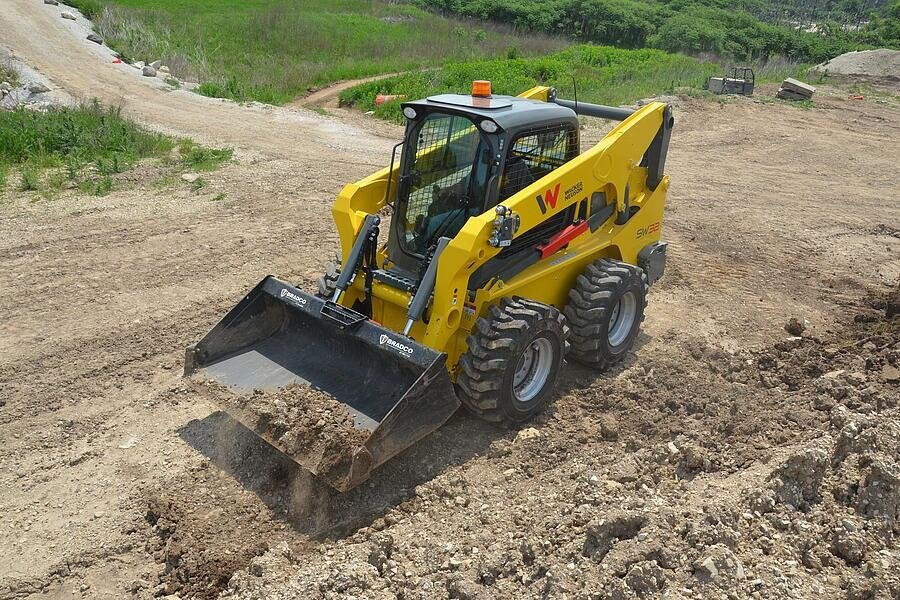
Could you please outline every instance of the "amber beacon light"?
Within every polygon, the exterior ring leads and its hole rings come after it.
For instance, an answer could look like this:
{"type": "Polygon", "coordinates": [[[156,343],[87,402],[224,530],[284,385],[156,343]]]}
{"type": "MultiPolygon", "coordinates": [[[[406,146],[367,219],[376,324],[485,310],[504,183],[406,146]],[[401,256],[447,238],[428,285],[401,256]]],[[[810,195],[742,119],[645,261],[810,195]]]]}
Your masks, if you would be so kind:
{"type": "Polygon", "coordinates": [[[492,93],[491,90],[491,82],[486,80],[474,80],[472,86],[472,97],[490,97],[492,93]]]}

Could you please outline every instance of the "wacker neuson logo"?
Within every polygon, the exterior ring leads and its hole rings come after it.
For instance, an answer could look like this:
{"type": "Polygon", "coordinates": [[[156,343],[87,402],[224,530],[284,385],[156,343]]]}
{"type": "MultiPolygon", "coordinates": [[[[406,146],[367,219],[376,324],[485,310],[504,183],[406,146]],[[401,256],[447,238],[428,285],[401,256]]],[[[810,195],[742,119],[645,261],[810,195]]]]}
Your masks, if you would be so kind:
{"type": "Polygon", "coordinates": [[[307,300],[291,292],[287,289],[282,289],[280,293],[281,298],[287,298],[291,300],[300,306],[304,306],[307,304],[307,300]]]}
{"type": "Polygon", "coordinates": [[[379,339],[379,344],[387,346],[405,354],[411,355],[413,352],[413,348],[410,347],[397,341],[385,334],[382,334],[379,339]]]}

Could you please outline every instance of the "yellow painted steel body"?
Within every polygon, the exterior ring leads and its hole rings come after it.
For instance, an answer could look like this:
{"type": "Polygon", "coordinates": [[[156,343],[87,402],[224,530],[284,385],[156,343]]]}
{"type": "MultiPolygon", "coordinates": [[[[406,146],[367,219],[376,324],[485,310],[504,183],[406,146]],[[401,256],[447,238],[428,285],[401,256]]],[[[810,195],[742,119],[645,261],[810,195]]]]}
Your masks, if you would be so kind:
{"type": "MultiPolygon", "coordinates": [[[[552,305],[562,310],[577,276],[595,259],[607,257],[637,265],[639,252],[648,244],[659,241],[669,179],[666,175],[653,191],[646,186],[647,169],[640,166],[641,158],[663,123],[666,105],[655,101],[641,108],[619,124],[596,145],[501,203],[521,218],[516,237],[574,204],[590,202],[594,192],[603,192],[607,202],[617,202],[617,212],[594,232],[588,230],[557,252],[530,266],[507,281],[496,280],[477,291],[472,301],[467,290],[470,275],[501,251],[488,243],[496,214],[493,209],[469,219],[439,257],[433,302],[427,312],[428,323],[417,321],[409,334],[413,339],[447,355],[447,367],[455,381],[457,362],[467,348],[466,339],[476,320],[502,298],[515,295],[552,305]],[[628,205],[640,208],[624,225],[616,225],[616,213],[626,209],[626,186],[628,190],[628,205]],[[536,198],[558,187],[558,201],[543,212],[536,198]]],[[[387,168],[342,189],[333,206],[333,215],[340,238],[345,263],[357,233],[367,214],[375,214],[384,207],[386,187],[390,178],[392,191],[397,189],[398,162],[392,171],[387,168]]],[[[410,294],[378,281],[373,281],[372,316],[375,321],[395,331],[402,331],[406,322],[410,294]]],[[[363,278],[358,276],[339,302],[347,307],[363,297],[363,278]]],[[[534,87],[519,96],[548,102],[549,87],[534,87]]],[[[385,247],[378,252],[378,265],[387,261],[385,247]]]]}

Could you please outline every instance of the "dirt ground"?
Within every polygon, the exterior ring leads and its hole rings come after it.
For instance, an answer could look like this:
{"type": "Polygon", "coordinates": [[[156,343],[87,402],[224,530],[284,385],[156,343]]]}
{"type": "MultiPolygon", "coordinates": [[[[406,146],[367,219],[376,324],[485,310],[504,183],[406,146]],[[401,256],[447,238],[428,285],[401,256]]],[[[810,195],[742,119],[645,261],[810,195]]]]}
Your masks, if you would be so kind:
{"type": "MultiPolygon", "coordinates": [[[[546,414],[519,431],[500,431],[460,412],[441,430],[385,465],[364,486],[341,496],[305,473],[226,416],[181,378],[183,353],[268,272],[308,288],[338,244],[330,222],[330,203],[342,184],[363,176],[387,156],[396,128],[352,114],[343,123],[308,112],[243,107],[156,89],[101,62],[47,16],[41,3],[9,0],[0,25],[14,51],[76,97],[98,93],[151,126],[236,148],[239,161],[207,177],[209,185],[196,194],[187,183],[157,187],[150,176],[104,198],[68,194],[50,203],[8,188],[0,201],[0,501],[0,598],[300,597],[457,598],[618,597],[897,598],[899,594],[900,431],[897,322],[884,319],[885,299],[900,279],[900,109],[895,104],[850,100],[843,90],[821,86],[812,109],[761,99],[775,92],[763,86],[756,100],[680,100],[668,163],[672,184],[663,235],[671,244],[666,275],[652,291],[642,336],[624,365],[601,375],[567,364],[556,399],[546,414]],[[791,316],[806,327],[799,340],[783,330],[791,316]],[[87,68],[70,70],[72,56],[80,57],[87,68]],[[47,33],[40,48],[31,26],[47,33]]],[[[602,132],[587,124],[586,144],[602,132]]]]}

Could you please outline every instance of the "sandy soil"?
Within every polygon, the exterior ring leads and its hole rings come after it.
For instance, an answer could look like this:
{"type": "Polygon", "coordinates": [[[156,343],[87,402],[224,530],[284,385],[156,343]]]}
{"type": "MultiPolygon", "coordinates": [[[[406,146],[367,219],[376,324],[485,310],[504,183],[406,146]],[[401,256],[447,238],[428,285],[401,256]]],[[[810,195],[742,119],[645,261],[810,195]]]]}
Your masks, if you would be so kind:
{"type": "MultiPolygon", "coordinates": [[[[0,598],[143,598],[175,592],[184,597],[405,597],[713,596],[885,598],[897,595],[897,366],[896,328],[882,319],[884,294],[896,287],[900,273],[900,207],[896,200],[900,146],[900,110],[893,104],[846,100],[846,92],[822,86],[812,110],[772,101],[680,102],[668,166],[673,182],[663,235],[672,243],[666,276],[652,292],[643,334],[625,365],[602,376],[568,365],[552,409],[520,432],[499,431],[460,412],[444,428],[379,469],[366,485],[340,496],[247,432],[181,379],[183,353],[268,272],[308,288],[338,243],[330,223],[330,201],[344,183],[365,175],[389,153],[388,133],[400,130],[357,117],[348,125],[310,113],[235,105],[155,88],[97,58],[38,1],[8,0],[0,14],[3,43],[71,94],[124,102],[127,113],[152,126],[239,149],[239,162],[216,172],[198,195],[185,183],[161,188],[149,177],[104,198],[69,195],[49,203],[8,189],[0,202],[0,490],[0,598]],[[782,326],[793,316],[807,327],[801,340],[792,339],[782,326]]],[[[601,133],[589,125],[588,141],[601,133]]]]}

